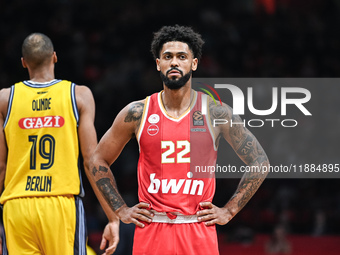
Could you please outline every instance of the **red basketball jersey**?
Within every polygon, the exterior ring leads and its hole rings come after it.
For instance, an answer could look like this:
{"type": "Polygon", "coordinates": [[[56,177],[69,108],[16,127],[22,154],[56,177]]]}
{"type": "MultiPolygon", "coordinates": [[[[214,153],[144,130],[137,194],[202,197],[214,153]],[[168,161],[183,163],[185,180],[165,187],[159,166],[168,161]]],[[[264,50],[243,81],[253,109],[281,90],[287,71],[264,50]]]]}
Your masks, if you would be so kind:
{"type": "Polygon", "coordinates": [[[209,115],[204,115],[208,108],[207,95],[195,91],[191,105],[188,110],[179,118],[175,118],[168,115],[162,103],[161,96],[162,92],[154,94],[146,98],[142,120],[137,136],[140,150],[140,155],[138,165],[139,200],[150,204],[151,208],[159,212],[177,212],[188,215],[194,214],[200,209],[199,203],[203,201],[212,201],[215,191],[215,181],[214,174],[204,173],[202,176],[202,171],[212,166],[215,167],[217,155],[217,149],[215,145],[215,140],[209,119],[209,115]]]}

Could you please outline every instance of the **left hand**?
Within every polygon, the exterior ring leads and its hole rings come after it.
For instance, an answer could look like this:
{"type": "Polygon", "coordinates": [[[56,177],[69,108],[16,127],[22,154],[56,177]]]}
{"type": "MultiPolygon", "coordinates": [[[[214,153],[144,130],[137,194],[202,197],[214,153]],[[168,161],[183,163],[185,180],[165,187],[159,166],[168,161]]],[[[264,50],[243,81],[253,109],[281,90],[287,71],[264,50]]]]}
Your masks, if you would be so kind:
{"type": "Polygon", "coordinates": [[[110,222],[106,225],[106,226],[103,233],[101,242],[100,247],[101,250],[105,250],[105,252],[101,255],[110,255],[114,253],[117,247],[119,240],[119,220],[116,221],[110,222]],[[105,248],[107,244],[108,241],[108,248],[105,248]]]}
{"type": "Polygon", "coordinates": [[[198,222],[205,222],[205,225],[208,226],[216,224],[223,225],[227,224],[233,217],[233,216],[228,209],[224,207],[220,208],[216,206],[210,202],[201,202],[200,206],[205,208],[197,212],[198,220],[198,222]]]}

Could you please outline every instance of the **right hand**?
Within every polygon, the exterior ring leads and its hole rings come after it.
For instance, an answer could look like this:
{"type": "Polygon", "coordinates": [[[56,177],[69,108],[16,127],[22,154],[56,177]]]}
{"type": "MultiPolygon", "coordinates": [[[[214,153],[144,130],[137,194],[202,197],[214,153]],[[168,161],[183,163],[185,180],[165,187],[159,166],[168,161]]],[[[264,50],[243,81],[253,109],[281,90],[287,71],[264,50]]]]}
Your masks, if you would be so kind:
{"type": "Polygon", "coordinates": [[[117,247],[119,240],[119,219],[116,220],[108,223],[105,228],[103,233],[101,243],[100,245],[100,249],[103,250],[105,249],[105,252],[101,255],[106,255],[113,254],[115,251],[117,247]],[[108,243],[108,247],[106,249],[106,247],[108,243]]]}
{"type": "Polygon", "coordinates": [[[121,221],[127,224],[132,223],[139,227],[144,228],[145,224],[144,224],[140,221],[148,222],[146,223],[151,223],[152,221],[152,217],[155,215],[149,210],[148,210],[144,208],[149,208],[149,204],[142,202],[141,202],[132,207],[128,207],[124,205],[116,211],[117,214],[121,221]]]}

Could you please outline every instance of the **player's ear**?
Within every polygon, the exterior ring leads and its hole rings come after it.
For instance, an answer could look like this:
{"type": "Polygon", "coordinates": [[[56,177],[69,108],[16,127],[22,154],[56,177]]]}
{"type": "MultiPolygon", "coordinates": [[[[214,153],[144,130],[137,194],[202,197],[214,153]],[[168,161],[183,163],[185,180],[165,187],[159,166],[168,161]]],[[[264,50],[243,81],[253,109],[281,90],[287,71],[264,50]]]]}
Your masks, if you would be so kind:
{"type": "Polygon", "coordinates": [[[198,59],[196,58],[194,58],[192,62],[192,71],[196,71],[197,69],[198,63],[198,59]]]}
{"type": "Polygon", "coordinates": [[[57,63],[57,56],[55,51],[54,50],[53,57],[53,62],[54,64],[57,63]]]}
{"type": "Polygon", "coordinates": [[[21,61],[23,68],[27,68],[27,66],[26,62],[23,57],[21,57],[21,61]]]}
{"type": "Polygon", "coordinates": [[[162,70],[160,68],[159,62],[160,64],[160,59],[158,58],[156,59],[157,71],[158,71],[162,70]]]}

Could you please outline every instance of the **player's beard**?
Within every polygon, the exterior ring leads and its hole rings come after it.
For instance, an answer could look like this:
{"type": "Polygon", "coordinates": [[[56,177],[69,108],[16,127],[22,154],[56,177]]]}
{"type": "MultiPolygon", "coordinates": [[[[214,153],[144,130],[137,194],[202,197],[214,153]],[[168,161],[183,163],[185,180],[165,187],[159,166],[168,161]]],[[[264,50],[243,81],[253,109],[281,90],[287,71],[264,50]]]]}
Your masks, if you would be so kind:
{"type": "Polygon", "coordinates": [[[191,77],[192,71],[191,69],[187,74],[183,75],[183,72],[180,70],[176,68],[171,68],[171,69],[167,71],[166,75],[164,75],[160,70],[160,76],[163,82],[169,89],[174,90],[179,89],[185,85],[191,77]],[[174,70],[177,70],[183,76],[177,79],[171,79],[168,77],[167,76],[170,71],[174,70]]]}

